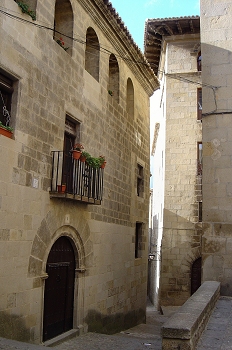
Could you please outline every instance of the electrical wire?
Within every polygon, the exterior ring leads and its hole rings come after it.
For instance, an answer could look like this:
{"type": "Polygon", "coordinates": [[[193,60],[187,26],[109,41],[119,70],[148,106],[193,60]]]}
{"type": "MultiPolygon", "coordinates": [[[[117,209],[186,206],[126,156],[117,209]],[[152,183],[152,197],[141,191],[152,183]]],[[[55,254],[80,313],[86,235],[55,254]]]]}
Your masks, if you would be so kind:
{"type": "MultiPolygon", "coordinates": [[[[96,50],[109,55],[109,56],[113,53],[110,50],[103,46],[100,46],[96,48],[96,43],[94,40],[92,45],[90,40],[89,38],[87,43],[86,40],[77,38],[77,37],[70,36],[57,30],[53,27],[52,28],[46,25],[32,22],[25,19],[12,14],[1,9],[1,6],[0,8],[0,13],[1,13],[11,18],[37,27],[43,29],[51,31],[60,35],[63,37],[70,39],[73,41],[83,44],[87,44],[96,50]]],[[[116,58],[117,57],[122,59],[125,61],[133,63],[137,65],[143,65],[147,67],[149,67],[149,63],[144,59],[144,61],[137,61],[134,59],[119,55],[120,54],[114,54],[116,58]]],[[[141,55],[143,55],[142,53],[141,51],[141,55]]]]}
{"type": "MultiPolygon", "coordinates": [[[[86,44],[96,50],[109,55],[109,57],[112,53],[109,48],[102,46],[98,45],[97,46],[95,40],[91,45],[91,41],[89,38],[87,43],[83,38],[79,38],[71,36],[66,35],[66,34],[54,29],[54,27],[50,27],[44,24],[41,24],[29,21],[25,19],[12,14],[1,9],[1,6],[0,9],[0,13],[2,13],[11,18],[28,24],[33,25],[39,28],[51,31],[54,33],[61,35],[61,36],[82,44],[86,44]]],[[[146,62],[146,58],[144,61],[140,61],[117,54],[114,54],[115,57],[123,59],[125,61],[132,63],[136,65],[141,65],[149,67],[158,67],[158,65],[151,63],[146,62]]],[[[184,80],[189,83],[196,84],[196,83],[195,81],[181,77],[182,76],[175,76],[175,77],[168,74],[163,71],[158,69],[158,72],[179,80],[184,80]]],[[[88,52],[88,54],[94,55],[98,56],[98,53],[88,52]]],[[[197,83],[198,85],[207,86],[211,87],[209,85],[201,83],[197,83]]],[[[76,35],[74,36],[80,36],[78,35],[74,34],[76,35]]]]}
{"type": "MultiPolygon", "coordinates": [[[[39,28],[51,31],[54,33],[61,35],[61,36],[72,40],[81,44],[86,44],[96,50],[111,56],[112,52],[107,47],[101,46],[94,41],[90,39],[88,39],[88,42],[79,36],[80,35],[75,34],[76,37],[66,35],[66,34],[61,32],[57,30],[53,27],[52,28],[44,24],[35,23],[27,20],[18,16],[5,11],[6,9],[0,6],[0,13],[1,13],[11,18],[28,24],[33,25],[39,28]]],[[[220,111],[217,110],[217,103],[215,90],[221,87],[219,86],[215,86],[201,82],[198,82],[176,74],[165,73],[165,71],[158,69],[158,72],[165,75],[167,77],[192,84],[198,85],[199,86],[211,88],[213,92],[214,96],[215,108],[213,111],[202,114],[202,117],[208,116],[214,114],[231,114],[232,111],[228,110],[220,111]]],[[[117,54],[113,54],[115,57],[123,59],[125,61],[132,63],[136,65],[142,65],[148,67],[154,67],[158,68],[160,66],[153,63],[148,63],[145,58],[144,61],[139,61],[117,54]]],[[[99,54],[91,52],[88,52],[88,54],[97,56],[99,54]]],[[[113,60],[109,59],[111,62],[115,62],[114,58],[113,60]]]]}

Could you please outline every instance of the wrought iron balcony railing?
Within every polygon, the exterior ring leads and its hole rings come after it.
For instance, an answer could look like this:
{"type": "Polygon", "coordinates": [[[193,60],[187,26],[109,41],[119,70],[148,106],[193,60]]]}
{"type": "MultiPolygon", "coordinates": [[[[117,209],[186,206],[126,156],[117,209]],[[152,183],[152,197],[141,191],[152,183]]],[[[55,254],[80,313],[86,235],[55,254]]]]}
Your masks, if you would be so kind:
{"type": "Polygon", "coordinates": [[[52,164],[52,171],[51,186],[50,197],[52,198],[56,197],[76,200],[93,204],[101,204],[102,197],[103,191],[103,179],[104,169],[100,168],[94,168],[90,166],[85,162],[78,160],[73,159],[71,154],[66,154],[61,151],[53,151],[52,164]]]}

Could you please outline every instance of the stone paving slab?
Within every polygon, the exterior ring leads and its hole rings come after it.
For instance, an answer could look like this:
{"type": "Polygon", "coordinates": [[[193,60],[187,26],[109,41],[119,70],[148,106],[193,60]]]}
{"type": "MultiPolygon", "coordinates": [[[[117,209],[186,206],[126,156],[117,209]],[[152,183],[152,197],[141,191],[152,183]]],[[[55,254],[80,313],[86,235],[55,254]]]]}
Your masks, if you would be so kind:
{"type": "Polygon", "coordinates": [[[206,328],[201,337],[198,343],[197,350],[232,350],[232,297],[225,297],[221,296],[217,302],[214,310],[211,316],[206,328]]]}
{"type": "Polygon", "coordinates": [[[72,339],[68,341],[54,347],[53,349],[60,350],[123,350],[121,349],[129,350],[147,350],[145,349],[154,350],[161,350],[161,337],[157,337],[153,336],[148,337],[147,335],[141,336],[139,334],[135,334],[131,335],[125,334],[108,335],[92,333],[88,333],[86,334],[72,339]]]}

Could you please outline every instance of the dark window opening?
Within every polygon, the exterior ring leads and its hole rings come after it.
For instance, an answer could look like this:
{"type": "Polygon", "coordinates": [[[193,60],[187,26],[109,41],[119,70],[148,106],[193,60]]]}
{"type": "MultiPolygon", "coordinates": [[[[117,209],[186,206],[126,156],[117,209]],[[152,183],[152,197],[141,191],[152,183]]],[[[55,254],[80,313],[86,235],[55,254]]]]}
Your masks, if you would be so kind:
{"type": "Polygon", "coordinates": [[[202,202],[199,202],[198,211],[198,221],[201,222],[202,222],[202,202]]]}
{"type": "Polygon", "coordinates": [[[201,272],[202,258],[200,257],[193,262],[191,270],[191,295],[194,294],[201,285],[201,272]]]}
{"type": "Polygon", "coordinates": [[[10,126],[10,122],[11,104],[13,91],[13,82],[12,80],[1,73],[0,74],[0,119],[1,123],[5,126],[10,126]]]}
{"type": "Polygon", "coordinates": [[[54,29],[54,40],[66,51],[67,51],[70,55],[72,51],[73,39],[72,41],[73,33],[73,12],[71,4],[69,0],[57,0],[56,3],[55,8],[54,29]]]}
{"type": "Polygon", "coordinates": [[[139,164],[137,164],[137,196],[142,196],[143,194],[143,186],[144,180],[143,167],[139,164]]]}
{"type": "Polygon", "coordinates": [[[112,54],[110,55],[109,64],[109,87],[108,92],[118,103],[119,101],[119,68],[118,63],[116,57],[112,54]]]}
{"type": "Polygon", "coordinates": [[[70,164],[70,161],[69,161],[71,153],[70,153],[75,143],[80,142],[80,123],[78,122],[74,122],[67,114],[66,117],[65,125],[64,142],[63,163],[62,180],[62,184],[66,184],[68,189],[72,184],[73,180],[72,178],[73,174],[73,170],[69,168],[74,164],[70,164]]]}
{"type": "Polygon", "coordinates": [[[86,36],[86,40],[85,61],[85,68],[87,72],[91,75],[98,81],[99,81],[99,73],[100,53],[100,47],[99,43],[98,38],[93,28],[88,28],[87,31],[86,36]]]}
{"type": "Polygon", "coordinates": [[[202,61],[201,50],[198,54],[197,61],[197,70],[200,71],[201,71],[201,59],[202,61]]]}
{"type": "Polygon", "coordinates": [[[202,175],[202,150],[203,152],[202,146],[202,142],[198,142],[197,145],[197,175],[202,175]]]}
{"type": "Polygon", "coordinates": [[[132,81],[130,78],[128,78],[127,83],[127,103],[126,107],[127,109],[127,113],[128,113],[130,117],[134,117],[134,89],[132,81]]]}
{"type": "Polygon", "coordinates": [[[141,256],[141,251],[142,235],[142,223],[137,222],[136,224],[135,239],[135,258],[140,258],[141,256]]]}
{"type": "Polygon", "coordinates": [[[197,90],[197,118],[198,120],[202,120],[202,89],[200,88],[198,89],[197,90]]]}

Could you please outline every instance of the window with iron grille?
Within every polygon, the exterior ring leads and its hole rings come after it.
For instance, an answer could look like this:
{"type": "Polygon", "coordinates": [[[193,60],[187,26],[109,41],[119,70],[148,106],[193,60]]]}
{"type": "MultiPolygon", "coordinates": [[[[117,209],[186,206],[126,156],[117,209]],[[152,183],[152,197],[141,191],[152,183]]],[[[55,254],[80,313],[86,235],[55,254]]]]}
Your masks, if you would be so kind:
{"type": "Polygon", "coordinates": [[[11,110],[11,105],[13,90],[14,92],[13,85],[13,81],[2,73],[1,71],[0,73],[0,119],[1,123],[5,126],[9,126],[9,121],[11,110]]]}

